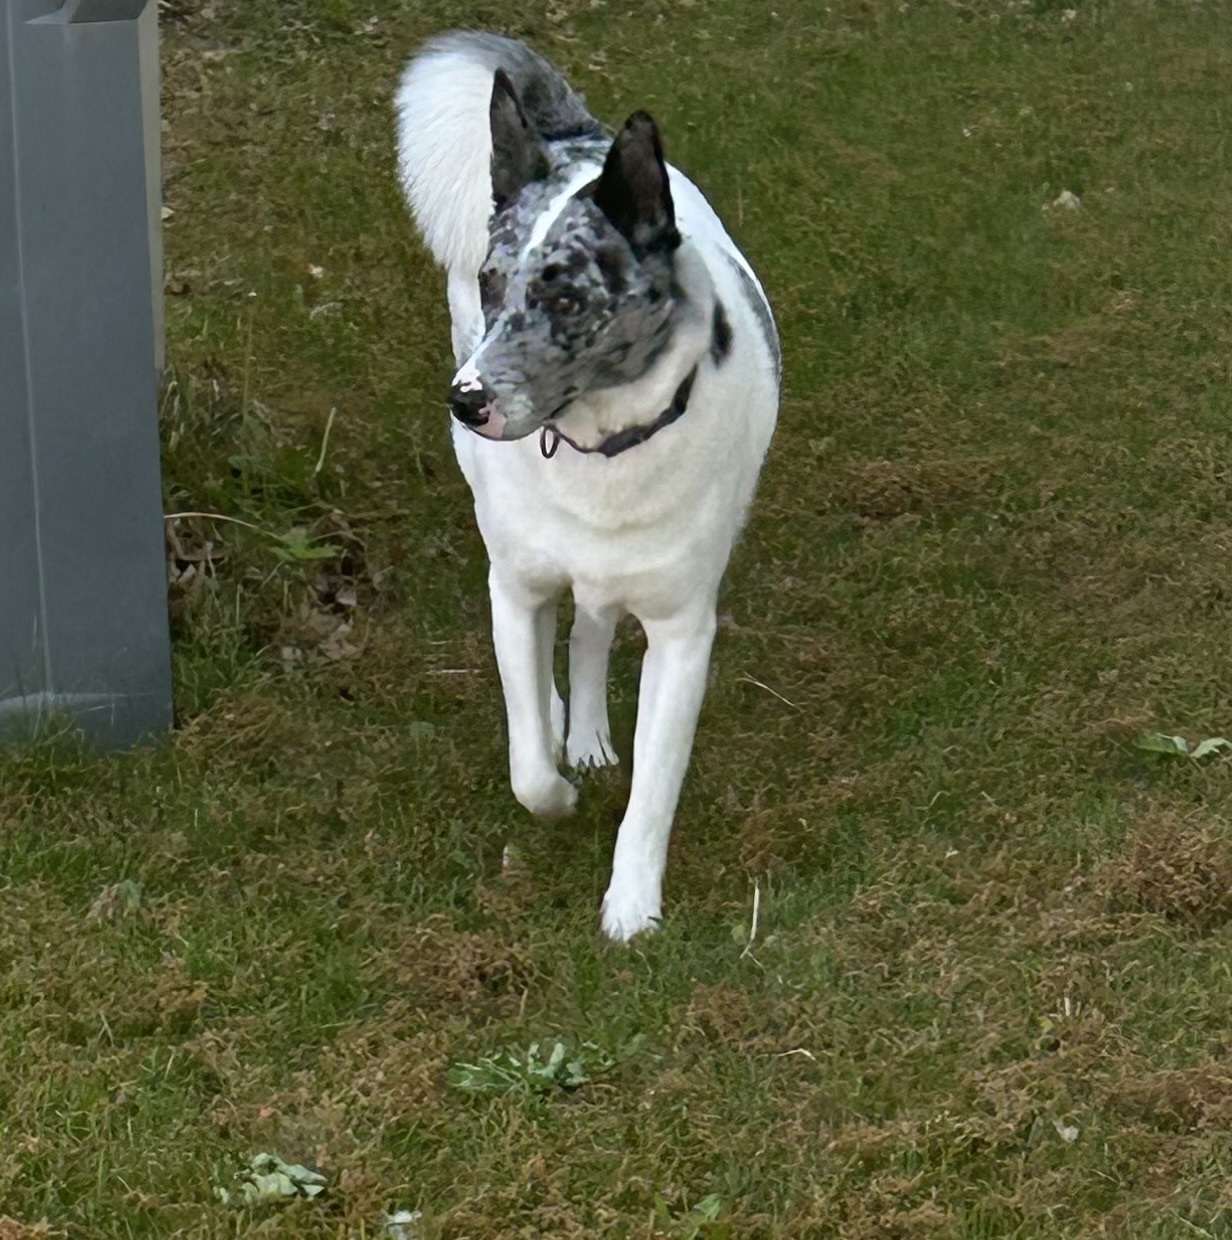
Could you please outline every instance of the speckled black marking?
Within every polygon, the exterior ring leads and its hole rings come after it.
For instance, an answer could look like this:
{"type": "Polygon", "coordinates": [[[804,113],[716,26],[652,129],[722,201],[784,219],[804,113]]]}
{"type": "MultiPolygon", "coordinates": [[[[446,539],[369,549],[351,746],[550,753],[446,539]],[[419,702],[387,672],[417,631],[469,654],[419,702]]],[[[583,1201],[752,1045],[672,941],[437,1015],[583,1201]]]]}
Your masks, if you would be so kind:
{"type": "Polygon", "coordinates": [[[490,328],[504,301],[507,280],[503,272],[493,269],[486,269],[480,273],[479,281],[480,301],[484,316],[486,327],[490,328]]]}
{"type": "Polygon", "coordinates": [[[712,333],[710,353],[716,366],[721,365],[730,353],[732,345],[732,329],[721,301],[716,299],[713,310],[712,319],[712,333]]]}
{"type": "Polygon", "coordinates": [[[674,252],[680,241],[657,127],[648,115],[636,112],[615,135],[589,115],[581,99],[550,64],[521,43],[500,37],[462,32],[443,36],[429,45],[443,51],[460,50],[502,76],[493,93],[494,209],[489,228],[490,249],[478,278],[485,336],[472,358],[479,380],[506,419],[506,437],[516,437],[561,414],[580,394],[636,381],[670,349],[684,293],[676,278],[674,252]],[[563,191],[586,168],[593,170],[557,215],[533,252],[526,252],[535,227],[563,191]]]}
{"type": "MultiPolygon", "coordinates": [[[[610,132],[605,128],[599,128],[594,135],[565,141],[549,140],[549,155],[554,165],[572,170],[589,160],[601,165],[611,140],[610,132]]],[[[593,193],[594,180],[577,192],[580,198],[593,193]]]]}
{"type": "Polygon", "coordinates": [[[754,312],[763,335],[764,341],[774,360],[776,374],[781,373],[781,357],[779,339],[772,312],[764,296],[744,266],[733,256],[725,253],[725,257],[740,279],[747,302],[754,312]]]}
{"type": "Polygon", "coordinates": [[[616,297],[627,288],[627,265],[626,252],[614,246],[599,249],[595,254],[595,261],[609,293],[616,297]]]}
{"type": "Polygon", "coordinates": [[[670,343],[676,308],[684,296],[675,278],[673,253],[659,251],[637,256],[630,243],[586,192],[573,194],[534,251],[524,254],[535,225],[586,162],[599,166],[610,143],[590,138],[545,146],[550,170],[543,179],[530,181],[491,218],[489,253],[479,276],[486,335],[477,363],[482,384],[503,407],[510,425],[533,424],[561,411],[579,392],[628,383],[643,375],[670,343]]]}

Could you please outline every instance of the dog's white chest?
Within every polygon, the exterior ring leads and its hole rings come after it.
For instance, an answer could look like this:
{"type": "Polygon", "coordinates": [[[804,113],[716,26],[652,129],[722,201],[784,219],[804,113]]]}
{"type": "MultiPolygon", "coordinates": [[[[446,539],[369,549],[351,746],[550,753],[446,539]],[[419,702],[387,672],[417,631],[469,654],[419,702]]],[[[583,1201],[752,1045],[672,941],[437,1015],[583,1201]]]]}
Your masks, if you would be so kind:
{"type": "Polygon", "coordinates": [[[662,614],[678,606],[696,581],[709,579],[726,558],[756,478],[756,464],[750,461],[747,481],[727,470],[716,474],[711,456],[688,456],[695,435],[669,427],[660,440],[634,448],[626,458],[579,457],[563,444],[552,459],[543,458],[538,439],[514,444],[490,444],[461,429],[454,432],[458,458],[474,493],[477,517],[492,563],[537,590],[571,588],[579,603],[594,608],[614,606],[639,614],[662,614]]]}

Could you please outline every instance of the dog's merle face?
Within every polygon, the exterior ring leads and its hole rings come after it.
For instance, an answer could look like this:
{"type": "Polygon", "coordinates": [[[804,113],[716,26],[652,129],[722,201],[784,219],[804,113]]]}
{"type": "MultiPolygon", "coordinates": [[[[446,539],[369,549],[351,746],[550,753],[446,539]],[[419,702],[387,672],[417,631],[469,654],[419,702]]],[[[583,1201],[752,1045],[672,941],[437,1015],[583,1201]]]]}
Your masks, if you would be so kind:
{"type": "Polygon", "coordinates": [[[679,294],[674,275],[673,252],[680,242],[655,122],[644,113],[634,114],[612,144],[598,178],[570,193],[569,176],[576,177],[579,151],[562,153],[554,172],[537,139],[531,135],[511,85],[498,72],[492,101],[494,212],[491,225],[491,247],[479,278],[486,336],[455,378],[452,402],[455,416],[482,435],[497,439],[522,439],[563,413],[578,395],[631,381],[642,375],[669,343],[679,294]]]}

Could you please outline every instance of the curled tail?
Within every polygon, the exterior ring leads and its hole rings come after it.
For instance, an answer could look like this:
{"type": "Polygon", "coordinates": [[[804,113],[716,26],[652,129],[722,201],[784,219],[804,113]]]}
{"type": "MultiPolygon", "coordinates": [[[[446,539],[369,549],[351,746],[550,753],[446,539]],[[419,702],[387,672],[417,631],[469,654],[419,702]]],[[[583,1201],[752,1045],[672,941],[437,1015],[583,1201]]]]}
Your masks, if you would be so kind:
{"type": "Polygon", "coordinates": [[[499,35],[456,30],[430,39],[420,49],[403,74],[395,100],[400,180],[425,243],[437,261],[453,275],[472,276],[480,269],[489,245],[488,225],[492,210],[490,106],[495,72],[503,68],[514,84],[527,119],[545,141],[602,134],[603,130],[559,72],[525,44],[499,35]]]}

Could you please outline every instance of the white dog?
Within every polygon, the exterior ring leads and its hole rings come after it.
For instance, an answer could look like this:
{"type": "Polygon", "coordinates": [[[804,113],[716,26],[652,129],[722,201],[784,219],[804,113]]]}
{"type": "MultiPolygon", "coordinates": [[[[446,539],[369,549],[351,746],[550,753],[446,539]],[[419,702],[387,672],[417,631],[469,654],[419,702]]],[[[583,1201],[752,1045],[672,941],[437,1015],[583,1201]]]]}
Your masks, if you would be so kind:
{"type": "Polygon", "coordinates": [[[669,837],[706,686],[719,586],[773,433],[779,398],[779,347],[771,310],[757,278],[701,192],[663,159],[656,122],[637,111],[614,137],[596,121],[554,67],[520,42],[488,34],[455,31],[429,41],[409,64],[396,98],[401,182],[432,255],[446,268],[456,371],[451,397],[454,443],[489,557],[493,638],[507,709],[511,785],[517,801],[537,816],[569,813],[578,793],[557,768],[562,749],[573,769],[615,763],[607,712],[607,660],[616,622],[625,612],[637,616],[647,637],[634,744],[632,790],[616,842],[611,880],[602,905],[602,928],[619,941],[657,925],[669,837]],[[552,669],[558,598],[568,588],[576,605],[569,650],[568,723],[552,669]]]}

